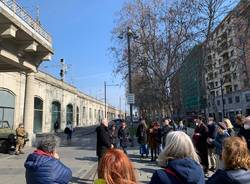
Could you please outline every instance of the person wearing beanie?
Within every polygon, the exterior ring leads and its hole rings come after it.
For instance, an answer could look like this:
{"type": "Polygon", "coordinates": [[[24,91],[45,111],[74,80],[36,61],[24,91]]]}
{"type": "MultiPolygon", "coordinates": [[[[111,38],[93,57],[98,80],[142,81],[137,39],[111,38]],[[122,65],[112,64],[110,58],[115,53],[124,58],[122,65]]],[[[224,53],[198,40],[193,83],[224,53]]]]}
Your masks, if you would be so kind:
{"type": "Polygon", "coordinates": [[[219,169],[223,168],[222,155],[222,145],[225,138],[230,137],[229,133],[228,133],[226,124],[223,122],[218,122],[216,128],[217,126],[217,134],[215,138],[216,139],[209,139],[210,143],[215,145],[216,162],[216,168],[219,169]]]}

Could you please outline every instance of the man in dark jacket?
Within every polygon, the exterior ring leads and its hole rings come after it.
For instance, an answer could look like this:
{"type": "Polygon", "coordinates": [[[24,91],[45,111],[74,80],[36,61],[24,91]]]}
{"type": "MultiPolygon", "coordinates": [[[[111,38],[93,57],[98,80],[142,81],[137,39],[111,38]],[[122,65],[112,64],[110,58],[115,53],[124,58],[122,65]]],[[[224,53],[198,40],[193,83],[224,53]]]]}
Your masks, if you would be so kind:
{"type": "Polygon", "coordinates": [[[128,146],[129,140],[129,132],[125,122],[123,121],[120,128],[119,127],[118,133],[118,137],[120,141],[120,145],[123,150],[125,154],[127,154],[127,150],[126,150],[128,146]]]}
{"type": "Polygon", "coordinates": [[[113,148],[113,145],[112,145],[110,136],[108,128],[108,121],[107,119],[103,119],[100,126],[96,128],[97,136],[97,147],[96,151],[98,158],[98,162],[100,161],[102,157],[109,148],[113,148]]]}
{"type": "Polygon", "coordinates": [[[170,124],[169,119],[165,119],[163,123],[162,131],[163,143],[163,148],[164,150],[166,138],[167,134],[171,131],[173,131],[173,128],[170,124]]]}
{"type": "Polygon", "coordinates": [[[238,134],[238,136],[246,138],[245,139],[247,143],[249,151],[250,149],[250,116],[249,116],[245,118],[244,121],[243,127],[241,128],[238,134]]]}
{"type": "Polygon", "coordinates": [[[209,172],[208,171],[208,151],[207,142],[208,134],[208,130],[207,126],[203,123],[203,117],[201,116],[197,116],[199,117],[195,120],[197,124],[197,125],[195,129],[193,137],[195,144],[195,146],[197,150],[201,160],[201,164],[203,167],[205,173],[209,172]]]}
{"type": "Polygon", "coordinates": [[[61,162],[60,163],[59,157],[55,150],[56,143],[56,139],[53,135],[49,135],[45,137],[38,143],[37,149],[33,153],[29,155],[24,165],[26,169],[25,178],[26,176],[26,183],[29,184],[68,184],[72,177],[72,173],[70,169],[67,167],[61,162]]]}

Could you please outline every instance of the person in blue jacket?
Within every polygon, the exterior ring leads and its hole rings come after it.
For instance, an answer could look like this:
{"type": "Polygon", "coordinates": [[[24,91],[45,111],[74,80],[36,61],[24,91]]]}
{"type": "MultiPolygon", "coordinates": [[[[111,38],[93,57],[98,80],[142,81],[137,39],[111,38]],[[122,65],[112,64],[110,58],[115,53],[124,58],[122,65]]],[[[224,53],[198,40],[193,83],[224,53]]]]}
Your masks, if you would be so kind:
{"type": "Polygon", "coordinates": [[[237,136],[233,137],[229,137],[224,140],[223,144],[222,159],[224,163],[224,169],[220,169],[216,171],[216,173],[209,178],[206,183],[209,184],[250,184],[250,158],[247,146],[247,143],[244,138],[236,137],[237,136]]]}
{"type": "Polygon", "coordinates": [[[166,138],[165,146],[164,150],[160,153],[158,163],[162,168],[162,169],[155,171],[153,175],[149,184],[205,184],[205,180],[203,171],[202,167],[199,162],[199,158],[196,152],[192,142],[188,135],[181,131],[173,131],[168,134],[166,138]]]}
{"type": "Polygon", "coordinates": [[[72,177],[72,171],[62,163],[59,159],[59,157],[55,149],[56,145],[56,140],[54,136],[52,135],[47,135],[47,136],[41,139],[38,143],[37,148],[33,153],[29,155],[24,165],[26,169],[25,178],[26,176],[26,183],[29,184],[68,184],[72,177]]]}

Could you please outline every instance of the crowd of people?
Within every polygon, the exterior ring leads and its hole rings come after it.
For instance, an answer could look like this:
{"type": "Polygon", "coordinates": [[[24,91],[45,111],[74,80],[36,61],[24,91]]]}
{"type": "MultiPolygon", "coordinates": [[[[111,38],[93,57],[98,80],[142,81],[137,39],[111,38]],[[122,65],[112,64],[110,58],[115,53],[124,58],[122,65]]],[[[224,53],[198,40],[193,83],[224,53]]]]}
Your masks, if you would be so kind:
{"type": "MultiPolygon", "coordinates": [[[[225,119],[221,122],[216,123],[211,116],[206,122],[200,115],[195,120],[196,126],[192,136],[187,134],[187,129],[182,121],[177,125],[169,119],[165,119],[160,126],[159,122],[154,122],[148,126],[142,118],[136,132],[137,140],[139,144],[139,151],[142,158],[148,157],[150,149],[152,162],[156,160],[161,168],[155,171],[148,184],[216,184],[220,182],[224,184],[250,184],[250,158],[249,151],[250,117],[245,117],[238,115],[236,119],[239,126],[239,130],[235,130],[229,119],[225,119]],[[213,175],[208,178],[206,174],[208,170],[215,171],[213,175]]],[[[134,166],[127,154],[127,149],[130,138],[128,128],[125,121],[121,122],[121,127],[116,127],[113,123],[110,127],[108,120],[104,119],[96,129],[97,135],[98,177],[94,182],[96,184],[138,184],[138,176],[134,166]]],[[[72,171],[61,162],[55,148],[56,144],[55,136],[49,135],[40,141],[35,151],[29,155],[25,163],[26,173],[26,180],[28,184],[38,183],[68,183],[72,176],[72,171]]]]}

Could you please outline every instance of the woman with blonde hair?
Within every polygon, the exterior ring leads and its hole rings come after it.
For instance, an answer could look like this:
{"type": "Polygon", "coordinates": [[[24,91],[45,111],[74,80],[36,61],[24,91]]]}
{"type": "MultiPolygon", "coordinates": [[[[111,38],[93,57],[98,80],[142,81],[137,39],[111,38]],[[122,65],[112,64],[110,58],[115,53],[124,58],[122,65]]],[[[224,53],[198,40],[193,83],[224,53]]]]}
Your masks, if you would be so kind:
{"type": "Polygon", "coordinates": [[[169,133],[166,138],[166,142],[164,150],[160,153],[158,162],[162,169],[156,171],[153,175],[149,184],[179,184],[183,183],[188,184],[205,184],[204,174],[201,166],[199,162],[199,158],[194,147],[193,143],[188,135],[181,131],[175,131],[169,133]]]}
{"type": "Polygon", "coordinates": [[[137,184],[137,181],[135,172],[134,167],[132,163],[127,156],[122,150],[116,149],[109,149],[102,158],[99,165],[98,170],[98,178],[100,179],[95,180],[94,184],[137,184]]]}
{"type": "Polygon", "coordinates": [[[227,129],[228,132],[230,136],[235,136],[235,133],[233,128],[234,128],[230,120],[231,119],[225,118],[223,119],[225,120],[223,120],[226,125],[227,129]]]}
{"type": "Polygon", "coordinates": [[[212,177],[208,179],[207,184],[215,184],[219,183],[228,184],[250,184],[250,158],[247,146],[247,144],[244,138],[236,137],[230,137],[225,139],[223,144],[222,159],[224,163],[224,169],[222,170],[219,169],[212,177]]]}

